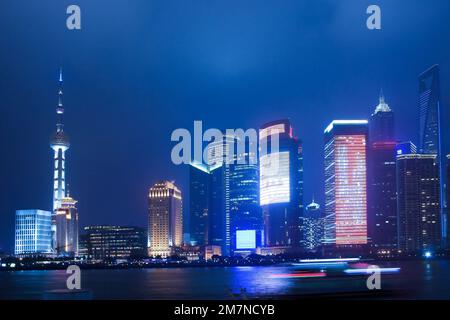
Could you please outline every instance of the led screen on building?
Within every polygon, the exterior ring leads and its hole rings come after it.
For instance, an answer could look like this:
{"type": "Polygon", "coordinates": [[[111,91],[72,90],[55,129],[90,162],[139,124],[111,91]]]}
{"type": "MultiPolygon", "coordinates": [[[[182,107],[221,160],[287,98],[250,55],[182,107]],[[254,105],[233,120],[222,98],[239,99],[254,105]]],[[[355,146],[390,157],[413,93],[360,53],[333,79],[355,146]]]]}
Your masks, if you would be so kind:
{"type": "Polygon", "coordinates": [[[290,185],[289,166],[290,168],[289,159],[289,153],[288,151],[282,152],[264,155],[260,159],[260,205],[265,205],[277,203],[285,203],[290,201],[290,185]]]}
{"type": "Polygon", "coordinates": [[[256,230],[237,230],[236,233],[236,249],[255,249],[256,247],[256,230]]]}

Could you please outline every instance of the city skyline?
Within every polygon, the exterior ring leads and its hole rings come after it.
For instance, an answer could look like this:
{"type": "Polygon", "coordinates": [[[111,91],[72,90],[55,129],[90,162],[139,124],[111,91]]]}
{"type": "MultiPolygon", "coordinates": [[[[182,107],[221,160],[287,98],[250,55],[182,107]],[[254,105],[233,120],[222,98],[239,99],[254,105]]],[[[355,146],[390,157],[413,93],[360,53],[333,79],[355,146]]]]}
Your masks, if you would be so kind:
{"type": "MultiPolygon", "coordinates": [[[[332,119],[368,118],[382,86],[393,111],[402,116],[396,119],[400,140],[411,140],[418,144],[417,99],[417,76],[434,63],[441,64],[442,91],[443,121],[442,128],[449,127],[449,90],[448,45],[438,41],[431,44],[436,53],[426,57],[414,56],[403,61],[386,58],[390,51],[389,38],[382,34],[377,35],[374,45],[368,42],[356,43],[368,34],[362,31],[349,35],[352,45],[334,45],[342,53],[361,45],[365,49],[377,46],[381,48],[372,64],[357,60],[353,67],[341,55],[336,58],[342,64],[327,72],[330,62],[313,60],[313,65],[320,66],[320,77],[311,77],[313,71],[293,57],[280,67],[273,63],[266,67],[268,83],[249,78],[256,91],[243,92],[246,85],[230,85],[235,79],[232,72],[243,56],[241,52],[230,52],[228,70],[217,71],[210,78],[225,82],[225,94],[238,93],[235,98],[214,95],[222,91],[201,81],[195,85],[205,84],[206,94],[203,99],[198,89],[189,94],[179,86],[175,86],[176,98],[169,101],[154,92],[148,78],[137,71],[137,65],[127,64],[128,70],[120,68],[107,71],[111,61],[95,69],[90,65],[77,70],[83,60],[75,57],[80,52],[77,46],[81,40],[73,36],[62,45],[68,84],[65,101],[69,106],[67,125],[75,142],[67,154],[70,158],[69,171],[73,193],[79,201],[80,211],[83,215],[80,220],[81,226],[106,223],[129,225],[146,225],[145,192],[151,184],[162,178],[176,179],[185,194],[188,190],[187,167],[176,167],[169,165],[170,131],[179,127],[191,128],[193,119],[204,119],[209,127],[258,127],[267,121],[289,117],[298,136],[303,140],[305,151],[305,200],[316,194],[317,201],[323,206],[322,165],[315,165],[321,158],[321,137],[315,138],[332,119]],[[276,83],[268,80],[279,72],[284,76],[288,75],[289,63],[300,72],[286,89],[280,89],[276,83]],[[130,90],[119,97],[112,90],[127,82],[120,77],[130,80],[130,90]],[[213,106],[223,98],[219,105],[224,111],[223,119],[214,118],[213,106]],[[330,84],[336,80],[330,73],[334,71],[347,79],[340,86],[330,84]],[[181,111],[193,105],[200,105],[189,117],[181,111]],[[156,114],[148,114],[141,110],[154,105],[158,106],[156,114]],[[319,88],[313,89],[321,78],[331,76],[319,88]],[[122,122],[119,118],[129,111],[134,115],[122,122]],[[113,180],[122,181],[123,185],[109,188],[113,180]],[[106,199],[111,198],[119,200],[112,207],[106,199]],[[243,117],[234,117],[241,109],[246,112],[243,117]],[[393,76],[390,72],[392,68],[402,74],[393,76]],[[330,97],[322,98],[321,91],[326,91],[330,97]],[[74,45],[75,53],[71,54],[67,49],[74,45]],[[164,128],[153,124],[158,121],[164,123],[164,128]],[[113,84],[104,78],[118,79],[113,84]],[[272,87],[273,93],[261,92],[272,87]],[[156,158],[154,150],[161,151],[156,158]],[[380,40],[389,40],[380,45],[380,40]]],[[[37,69],[20,57],[15,60],[3,53],[5,60],[17,62],[7,66],[1,81],[11,85],[11,93],[1,92],[5,113],[2,123],[2,145],[10,151],[2,162],[2,200],[0,228],[0,250],[12,251],[14,235],[9,226],[13,225],[15,209],[30,208],[51,209],[51,204],[48,195],[51,189],[50,167],[51,155],[45,144],[51,132],[55,85],[55,69],[59,67],[59,53],[48,54],[37,69]],[[5,138],[18,127],[17,138],[22,142],[20,147],[16,145],[18,140],[5,138]]],[[[418,32],[412,42],[413,47],[425,39],[428,34],[418,32]]],[[[288,46],[272,53],[276,55],[298,53],[288,46]]],[[[426,12],[425,19],[436,15],[445,20],[446,13],[426,12]]],[[[449,153],[448,133],[445,133],[443,151],[449,153]]],[[[174,85],[169,78],[164,78],[159,88],[174,85]]],[[[313,42],[312,49],[321,51],[325,47],[313,42]]],[[[292,32],[284,38],[292,42],[296,35],[292,32]]],[[[266,7],[257,12],[263,17],[267,14],[266,7]]],[[[227,59],[216,62],[215,66],[226,65],[227,59]]],[[[221,53],[215,52],[211,57],[222,58],[221,53]]],[[[200,70],[215,70],[207,67],[196,66],[200,70]]],[[[440,27],[437,21],[429,32],[440,27]]],[[[253,34],[260,34],[259,30],[247,30],[253,34]]],[[[20,45],[19,40],[9,40],[15,45],[20,45]]],[[[243,40],[239,37],[235,40],[241,45],[243,40]]],[[[323,28],[331,30],[330,26],[324,23],[323,28]]],[[[31,53],[37,49],[31,43],[31,53]]],[[[184,198],[183,208],[189,208],[184,198]]],[[[82,59],[88,59],[89,55],[81,55],[82,59]]],[[[94,36],[92,29],[86,34],[94,36]]],[[[260,68],[264,61],[258,60],[260,68]]]]}

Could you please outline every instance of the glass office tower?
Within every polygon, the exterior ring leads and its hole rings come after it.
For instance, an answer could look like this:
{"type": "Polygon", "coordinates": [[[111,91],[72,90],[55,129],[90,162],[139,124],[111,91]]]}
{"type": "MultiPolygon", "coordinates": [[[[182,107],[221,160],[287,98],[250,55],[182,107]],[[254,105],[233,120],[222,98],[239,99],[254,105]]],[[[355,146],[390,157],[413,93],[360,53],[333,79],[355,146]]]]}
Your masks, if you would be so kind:
{"type": "Polygon", "coordinates": [[[192,163],[189,167],[189,190],[190,194],[189,207],[190,219],[189,223],[190,237],[190,241],[191,245],[205,246],[208,242],[208,221],[209,203],[210,181],[210,175],[208,166],[202,164],[192,163]]]}
{"type": "Polygon", "coordinates": [[[367,142],[368,120],[334,120],[325,130],[325,145],[324,149],[325,163],[325,220],[324,243],[332,247],[343,246],[349,247],[367,244],[367,142]]]}
{"type": "Polygon", "coordinates": [[[385,101],[383,94],[380,94],[379,103],[371,117],[369,123],[369,149],[368,166],[369,170],[368,175],[368,202],[369,206],[368,223],[368,228],[369,240],[377,252],[381,251],[386,252],[396,248],[397,242],[397,212],[396,189],[396,165],[397,143],[394,134],[394,114],[389,106],[385,101]]]}
{"type": "Polygon", "coordinates": [[[16,210],[15,237],[15,255],[20,256],[27,256],[48,255],[52,254],[52,234],[51,230],[52,220],[52,212],[35,209],[29,210],[16,210]]]}
{"type": "Polygon", "coordinates": [[[259,168],[257,162],[257,148],[252,148],[249,141],[243,141],[245,146],[245,150],[236,153],[236,159],[230,166],[230,204],[231,226],[231,248],[233,252],[251,253],[263,244],[263,227],[262,212],[259,203],[259,168]]]}
{"type": "Polygon", "coordinates": [[[303,154],[301,141],[293,135],[293,130],[289,121],[285,119],[267,123],[260,128],[259,133],[260,152],[259,156],[260,184],[260,204],[263,210],[264,228],[264,244],[269,247],[285,247],[291,249],[300,247],[300,220],[303,213],[303,154]]]}
{"type": "Polygon", "coordinates": [[[421,253],[424,251],[440,249],[441,242],[440,190],[439,166],[436,154],[404,154],[397,156],[397,178],[398,210],[398,247],[402,252],[421,253]]]}
{"type": "Polygon", "coordinates": [[[446,236],[446,223],[447,218],[444,210],[445,198],[444,185],[445,181],[444,177],[443,162],[441,148],[441,121],[440,86],[439,65],[434,65],[419,75],[419,104],[420,126],[420,153],[427,154],[436,154],[439,167],[439,174],[441,178],[440,189],[441,212],[443,224],[441,232],[444,239],[446,236]]]}

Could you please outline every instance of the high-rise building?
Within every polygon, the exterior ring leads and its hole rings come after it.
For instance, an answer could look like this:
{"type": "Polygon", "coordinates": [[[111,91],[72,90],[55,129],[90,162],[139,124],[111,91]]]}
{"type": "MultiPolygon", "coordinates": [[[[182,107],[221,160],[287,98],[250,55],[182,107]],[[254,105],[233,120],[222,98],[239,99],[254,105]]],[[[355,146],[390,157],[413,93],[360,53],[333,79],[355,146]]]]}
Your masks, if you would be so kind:
{"type": "Polygon", "coordinates": [[[371,116],[369,124],[369,137],[370,141],[374,142],[385,141],[395,141],[394,113],[386,102],[383,94],[381,91],[379,99],[379,104],[375,107],[375,111],[371,116]]]}
{"type": "MultiPolygon", "coordinates": [[[[441,148],[441,117],[440,92],[439,65],[434,65],[419,75],[419,103],[420,125],[420,153],[427,154],[436,154],[439,167],[439,173],[440,177],[444,177],[443,162],[441,148]]],[[[444,187],[445,179],[441,179],[440,189],[441,213],[441,218],[443,222],[447,220],[444,209],[445,198],[444,187]]],[[[441,233],[444,239],[446,236],[446,224],[447,223],[443,223],[441,233]]]]}
{"type": "Polygon", "coordinates": [[[107,258],[126,259],[132,257],[143,257],[147,255],[147,233],[145,229],[136,227],[134,227],[101,225],[99,226],[88,226],[84,227],[84,233],[81,237],[80,246],[87,257],[91,259],[103,259],[107,258]]]}
{"type": "Polygon", "coordinates": [[[221,255],[229,256],[231,253],[231,225],[230,190],[230,165],[234,159],[234,149],[235,137],[231,135],[223,135],[222,141],[216,141],[209,143],[206,149],[206,159],[210,172],[208,224],[208,245],[221,246],[221,255]]]}
{"type": "Polygon", "coordinates": [[[52,254],[52,236],[51,232],[52,216],[51,212],[41,210],[34,209],[30,210],[16,210],[15,237],[15,255],[22,256],[30,256],[47,255],[52,254]]]}
{"type": "Polygon", "coordinates": [[[416,252],[420,253],[426,250],[436,250],[440,248],[441,242],[440,188],[439,166],[436,154],[404,154],[397,156],[397,162],[398,226],[398,248],[403,252],[416,252]]]}
{"type": "Polygon", "coordinates": [[[260,179],[260,204],[263,210],[264,228],[264,242],[266,246],[273,247],[299,248],[301,239],[300,230],[301,217],[303,213],[303,159],[302,144],[300,140],[293,136],[293,130],[289,121],[285,119],[268,123],[262,126],[259,131],[260,152],[259,157],[260,179]]]}
{"type": "Polygon", "coordinates": [[[208,242],[208,226],[209,228],[208,219],[209,203],[210,181],[209,167],[203,164],[198,164],[193,162],[189,167],[189,192],[190,190],[189,199],[189,207],[190,219],[189,223],[190,237],[190,242],[192,245],[205,246],[208,242]]]}
{"type": "Polygon", "coordinates": [[[60,256],[78,256],[78,218],[77,201],[68,196],[61,199],[60,207],[56,210],[53,219],[56,226],[56,253],[60,256]]]}
{"type": "Polygon", "coordinates": [[[233,252],[237,253],[241,252],[244,253],[255,252],[256,248],[263,245],[263,225],[262,212],[259,203],[259,169],[257,159],[257,148],[252,148],[251,144],[257,142],[243,141],[245,146],[245,150],[237,152],[235,161],[230,165],[230,178],[229,189],[231,224],[231,247],[233,252]]]}
{"type": "Polygon", "coordinates": [[[367,244],[367,142],[368,120],[333,120],[325,130],[325,145],[324,149],[325,161],[325,219],[324,244],[331,246],[348,247],[358,246],[367,244]]]}
{"type": "Polygon", "coordinates": [[[302,219],[301,227],[302,231],[302,247],[308,251],[315,251],[321,246],[323,237],[324,221],[323,219],[320,205],[314,201],[314,198],[311,203],[304,208],[306,209],[302,219]]]}
{"type": "Polygon", "coordinates": [[[369,169],[368,176],[368,202],[369,206],[368,217],[368,233],[370,241],[376,250],[395,249],[397,244],[397,212],[396,189],[396,165],[397,143],[394,136],[394,114],[381,93],[378,105],[371,116],[369,124],[369,150],[368,165],[369,169]]]}
{"type": "Polygon", "coordinates": [[[53,196],[52,238],[52,247],[54,252],[64,256],[68,255],[72,256],[77,254],[78,250],[78,213],[76,209],[76,202],[66,194],[66,177],[65,154],[70,146],[69,140],[64,130],[63,118],[64,112],[63,99],[63,78],[62,71],[60,69],[59,78],[58,103],[56,109],[57,120],[56,131],[50,141],[50,146],[54,152],[53,196]]]}
{"type": "Polygon", "coordinates": [[[148,252],[149,256],[159,256],[166,257],[171,255],[174,248],[182,245],[183,233],[182,200],[182,196],[181,192],[173,182],[167,181],[160,181],[151,187],[149,191],[148,239],[148,252]]]}

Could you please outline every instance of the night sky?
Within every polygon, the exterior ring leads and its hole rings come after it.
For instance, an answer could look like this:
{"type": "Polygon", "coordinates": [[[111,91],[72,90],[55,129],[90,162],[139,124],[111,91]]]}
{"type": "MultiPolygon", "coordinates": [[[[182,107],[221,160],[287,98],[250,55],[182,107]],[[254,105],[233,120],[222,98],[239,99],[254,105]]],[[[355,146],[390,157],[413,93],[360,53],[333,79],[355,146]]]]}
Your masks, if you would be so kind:
{"type": "Polygon", "coordinates": [[[381,86],[388,102],[395,113],[398,139],[418,141],[417,75],[435,63],[441,64],[441,79],[444,151],[449,153],[450,100],[450,0],[369,0],[250,1],[242,0],[178,0],[41,1],[2,0],[0,6],[0,147],[0,250],[12,251],[14,242],[14,217],[16,209],[36,208],[50,210],[52,203],[52,153],[48,141],[55,128],[55,108],[57,101],[57,73],[61,64],[64,70],[65,129],[71,139],[71,147],[67,153],[67,176],[72,196],[79,200],[80,224],[113,224],[147,226],[147,189],[159,179],[174,179],[184,193],[184,213],[188,214],[188,171],[186,166],[174,166],[170,159],[170,133],[177,128],[193,129],[193,120],[203,120],[204,128],[256,128],[267,121],[290,117],[296,135],[304,141],[305,182],[305,203],[315,194],[321,205],[323,197],[323,130],[332,119],[367,118],[377,105],[381,86]],[[79,4],[82,12],[82,31],[68,31],[65,25],[68,4],[79,4]],[[382,8],[382,31],[366,29],[366,7],[376,3],[382,8]]]}

